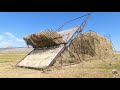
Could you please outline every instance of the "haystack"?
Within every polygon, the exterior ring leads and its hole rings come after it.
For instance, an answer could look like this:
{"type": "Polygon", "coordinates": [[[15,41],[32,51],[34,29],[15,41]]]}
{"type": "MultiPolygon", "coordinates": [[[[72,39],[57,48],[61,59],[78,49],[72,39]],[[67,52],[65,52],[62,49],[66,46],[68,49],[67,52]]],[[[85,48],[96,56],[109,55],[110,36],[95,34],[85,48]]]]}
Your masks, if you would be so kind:
{"type": "Polygon", "coordinates": [[[46,32],[35,33],[37,34],[32,34],[28,36],[23,38],[26,42],[26,44],[32,46],[34,48],[41,48],[46,47],[57,46],[57,45],[65,43],[64,40],[63,40],[61,35],[56,32],[52,32],[44,31],[46,32]]]}
{"type": "Polygon", "coordinates": [[[86,60],[86,61],[88,60],[101,59],[112,58],[114,55],[114,50],[113,52],[111,41],[100,35],[94,32],[85,32],[87,33],[80,34],[77,38],[72,41],[69,47],[65,49],[65,50],[57,59],[55,65],[60,65],[62,62],[62,64],[77,63],[81,61],[86,60]]]}

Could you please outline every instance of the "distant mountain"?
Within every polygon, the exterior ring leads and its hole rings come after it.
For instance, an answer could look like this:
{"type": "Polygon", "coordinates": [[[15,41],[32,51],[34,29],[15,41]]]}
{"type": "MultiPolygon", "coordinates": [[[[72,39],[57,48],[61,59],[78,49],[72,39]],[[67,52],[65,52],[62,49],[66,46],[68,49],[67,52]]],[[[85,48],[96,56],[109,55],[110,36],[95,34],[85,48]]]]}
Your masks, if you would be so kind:
{"type": "Polygon", "coordinates": [[[34,49],[32,48],[20,47],[11,47],[7,48],[0,48],[0,53],[28,53],[32,50],[34,49]]]}
{"type": "Polygon", "coordinates": [[[120,51],[115,51],[115,53],[120,53],[120,51]]]}

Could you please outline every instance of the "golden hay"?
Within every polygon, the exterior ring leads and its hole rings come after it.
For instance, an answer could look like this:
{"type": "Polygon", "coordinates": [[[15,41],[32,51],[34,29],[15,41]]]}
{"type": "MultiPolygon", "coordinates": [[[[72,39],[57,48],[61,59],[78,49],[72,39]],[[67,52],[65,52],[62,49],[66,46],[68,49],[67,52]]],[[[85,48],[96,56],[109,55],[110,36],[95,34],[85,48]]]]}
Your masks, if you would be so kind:
{"type": "Polygon", "coordinates": [[[38,48],[49,47],[57,45],[64,43],[65,43],[64,40],[63,40],[61,35],[56,32],[42,32],[40,33],[32,34],[28,36],[23,38],[26,42],[27,45],[30,45],[34,48],[38,48]]]}
{"type": "Polygon", "coordinates": [[[87,33],[83,33],[83,34],[78,36],[77,38],[73,40],[68,49],[69,51],[69,52],[66,50],[62,53],[60,57],[57,58],[55,65],[60,65],[61,61],[63,64],[76,63],[80,61],[81,58],[81,60],[83,60],[88,61],[86,60],[101,59],[112,58],[114,55],[114,50],[113,52],[111,41],[100,35],[94,32],[85,32],[87,33]],[[79,57],[77,55],[78,52],[79,56],[79,57]],[[80,59],[79,59],[79,58],[80,56],[80,59]]]}

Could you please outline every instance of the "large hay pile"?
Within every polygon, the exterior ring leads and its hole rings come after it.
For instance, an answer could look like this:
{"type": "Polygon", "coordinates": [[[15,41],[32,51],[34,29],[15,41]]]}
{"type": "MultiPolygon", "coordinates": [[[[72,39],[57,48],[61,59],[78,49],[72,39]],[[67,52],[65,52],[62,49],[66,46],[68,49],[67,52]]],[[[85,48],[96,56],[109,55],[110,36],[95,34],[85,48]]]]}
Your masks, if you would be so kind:
{"type": "Polygon", "coordinates": [[[112,58],[114,55],[114,50],[113,52],[111,41],[100,35],[94,32],[87,32],[85,33],[84,33],[80,35],[75,39],[72,42],[68,48],[62,53],[60,57],[59,56],[57,61],[56,59],[56,64],[54,65],[58,65],[61,64],[62,61],[62,64],[75,63],[76,61],[76,63],[83,60],[88,60],[99,59],[112,58]],[[78,56],[79,54],[79,58],[78,56]]]}
{"type": "Polygon", "coordinates": [[[26,44],[32,46],[34,48],[39,48],[48,47],[55,46],[60,44],[65,43],[64,40],[63,40],[61,35],[56,32],[45,32],[47,31],[39,33],[29,35],[29,36],[23,38],[26,42],[26,44]]]}
{"type": "MultiPolygon", "coordinates": [[[[112,46],[111,41],[100,35],[94,32],[87,32],[83,34],[78,37],[77,39],[73,40],[73,43],[76,49],[76,51],[74,48],[74,53],[75,51],[78,52],[80,54],[84,55],[88,55],[90,57],[94,57],[96,56],[101,59],[107,58],[113,56],[114,52],[112,48],[112,46]]],[[[71,45],[70,48],[71,49],[73,50],[73,45],[71,45]]],[[[82,58],[84,59],[88,58],[86,57],[86,56],[82,58]]]]}

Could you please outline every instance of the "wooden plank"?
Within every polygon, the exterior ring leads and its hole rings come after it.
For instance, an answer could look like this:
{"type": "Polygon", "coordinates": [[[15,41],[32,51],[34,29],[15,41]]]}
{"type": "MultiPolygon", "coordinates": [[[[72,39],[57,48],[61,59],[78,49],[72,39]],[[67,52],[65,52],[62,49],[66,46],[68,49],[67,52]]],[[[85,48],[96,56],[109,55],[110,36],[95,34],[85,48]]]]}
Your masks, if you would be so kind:
{"type": "MultiPolygon", "coordinates": [[[[53,65],[56,60],[57,57],[64,51],[65,47],[65,45],[64,44],[60,44],[62,45],[58,45],[60,46],[56,48],[49,48],[45,50],[37,49],[36,49],[30,53],[30,54],[19,63],[16,65],[22,67],[37,68],[47,68],[52,65],[53,65]]],[[[65,30],[57,33],[61,34],[61,36],[64,36],[62,37],[65,42],[68,42],[76,31],[77,31],[78,27],[73,27],[75,28],[65,30]]]]}
{"type": "Polygon", "coordinates": [[[45,68],[50,65],[50,64],[53,60],[58,54],[61,50],[63,47],[64,46],[60,46],[60,47],[53,49],[48,49],[44,51],[42,50],[36,49],[33,51],[25,58],[19,63],[18,64],[17,66],[24,67],[39,68],[45,68]]]}

